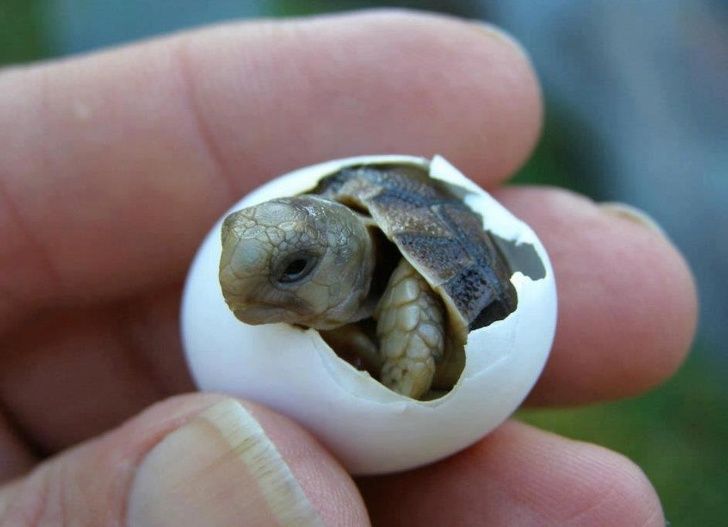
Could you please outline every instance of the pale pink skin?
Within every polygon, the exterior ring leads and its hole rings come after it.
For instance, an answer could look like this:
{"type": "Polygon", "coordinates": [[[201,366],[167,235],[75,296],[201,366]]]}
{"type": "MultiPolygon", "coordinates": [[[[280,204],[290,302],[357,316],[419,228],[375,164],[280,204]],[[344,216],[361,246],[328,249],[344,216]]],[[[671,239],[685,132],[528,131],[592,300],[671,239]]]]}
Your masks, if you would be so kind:
{"type": "MultiPolygon", "coordinates": [[[[22,427],[22,438],[49,452],[58,452],[104,431],[165,396],[192,389],[179,348],[177,321],[181,279],[197,244],[219,213],[245,192],[270,177],[316,161],[365,153],[400,152],[429,156],[440,152],[483,186],[494,188],[525,161],[539,133],[542,113],[539,88],[527,59],[508,38],[478,25],[432,16],[382,12],[305,21],[230,25],[69,61],[6,71],[0,76],[0,130],[3,138],[0,179],[0,396],[13,421],[0,421],[0,481],[22,474],[39,461],[12,426],[22,427]]],[[[523,188],[496,191],[496,197],[534,228],[550,253],[558,283],[561,308],[555,350],[530,400],[534,404],[573,404],[637,394],[661,381],[680,365],[695,330],[696,302],[692,278],[683,260],[666,239],[636,222],[610,215],[588,200],[560,190],[523,188]]],[[[331,524],[365,525],[364,504],[377,525],[392,525],[403,508],[433,524],[518,518],[521,524],[646,525],[664,525],[657,496],[638,468],[623,457],[598,447],[574,442],[511,422],[472,448],[441,463],[409,473],[363,481],[360,493],[334,459],[297,425],[260,408],[260,420],[294,472],[309,475],[302,482],[313,504],[331,524]]],[[[57,459],[71,468],[55,478],[47,467],[10,487],[0,487],[0,502],[9,495],[31,516],[48,505],[43,496],[64,496],[54,490],[94,482],[82,504],[64,503],[59,509],[70,521],[84,514],[123,514],[125,473],[171,424],[158,414],[187,416],[210,401],[200,394],[165,403],[98,441],[57,459]]]]}

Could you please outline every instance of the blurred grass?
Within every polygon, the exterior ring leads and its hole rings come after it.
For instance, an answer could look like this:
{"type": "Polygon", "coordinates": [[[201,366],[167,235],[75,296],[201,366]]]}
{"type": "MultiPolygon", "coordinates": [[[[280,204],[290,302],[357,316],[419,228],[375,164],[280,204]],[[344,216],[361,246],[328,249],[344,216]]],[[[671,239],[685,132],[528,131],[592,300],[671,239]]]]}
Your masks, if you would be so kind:
{"type": "MultiPolygon", "coordinates": [[[[728,524],[728,418],[728,394],[706,353],[699,347],[676,377],[660,388],[642,397],[619,402],[575,409],[528,410],[519,413],[520,419],[548,430],[574,438],[600,444],[624,454],[641,466],[660,493],[668,518],[673,526],[712,526],[728,524]]],[[[604,154],[592,140],[593,135],[570,117],[567,105],[549,99],[543,136],[532,157],[516,176],[515,183],[559,185],[598,198],[605,194],[600,184],[599,156],[604,154]]],[[[50,47],[44,26],[44,0],[0,0],[0,65],[24,62],[47,57],[57,52],[50,47]]],[[[468,16],[468,1],[454,3],[442,1],[389,3],[354,0],[331,2],[320,0],[305,2],[297,0],[269,1],[271,15],[300,15],[342,9],[379,6],[419,7],[468,16]]]]}
{"type": "Polygon", "coordinates": [[[50,51],[43,24],[44,2],[37,0],[0,0],[0,65],[26,62],[49,56],[50,51]]]}
{"type": "Polygon", "coordinates": [[[604,179],[599,169],[600,164],[598,161],[603,152],[596,143],[593,134],[569,112],[568,106],[549,98],[545,103],[546,108],[542,135],[533,153],[527,162],[515,175],[511,182],[517,184],[553,185],[569,189],[600,200],[605,193],[600,182],[604,179]]]}

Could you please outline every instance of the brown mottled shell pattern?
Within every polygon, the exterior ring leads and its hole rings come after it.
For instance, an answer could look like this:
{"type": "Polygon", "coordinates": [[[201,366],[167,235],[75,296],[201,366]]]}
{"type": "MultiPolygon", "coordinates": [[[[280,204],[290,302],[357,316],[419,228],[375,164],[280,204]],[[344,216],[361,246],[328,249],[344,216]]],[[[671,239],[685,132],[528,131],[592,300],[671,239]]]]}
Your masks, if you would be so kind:
{"type": "Polygon", "coordinates": [[[515,289],[509,280],[511,272],[496,245],[482,226],[482,218],[465,204],[461,196],[456,195],[447,185],[428,176],[426,172],[416,167],[397,165],[363,166],[345,168],[321,180],[312,192],[342,203],[369,214],[380,229],[398,248],[404,257],[439,295],[447,307],[452,329],[463,334],[455,337],[465,343],[467,332],[504,318],[516,308],[517,298],[515,289]]]}

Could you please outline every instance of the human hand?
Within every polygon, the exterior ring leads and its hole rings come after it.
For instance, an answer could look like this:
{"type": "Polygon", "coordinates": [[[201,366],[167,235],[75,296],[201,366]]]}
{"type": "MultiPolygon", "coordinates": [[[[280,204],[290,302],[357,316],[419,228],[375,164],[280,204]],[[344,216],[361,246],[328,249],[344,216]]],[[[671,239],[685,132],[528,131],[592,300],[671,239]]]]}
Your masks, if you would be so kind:
{"type": "MultiPolygon", "coordinates": [[[[572,441],[511,421],[471,448],[436,464],[402,474],[353,481],[317,441],[293,422],[259,406],[209,394],[171,395],[192,390],[180,348],[177,323],[181,284],[193,252],[207,229],[227,206],[264,180],[296,167],[333,158],[374,153],[442,154],[487,188],[495,188],[525,160],[538,136],[541,119],[540,93],[528,61],[510,39],[484,26],[431,16],[382,12],[297,21],[232,24],[77,59],[0,73],[0,391],[0,481],[20,476],[0,488],[0,525],[60,524],[87,525],[366,525],[417,525],[665,525],[658,499],[642,472],[624,457],[596,446],[572,441]],[[121,426],[117,423],[163,399],[121,426]]],[[[519,187],[494,191],[499,200],[536,230],[553,258],[561,308],[555,346],[545,372],[528,400],[532,405],[576,404],[637,394],[674,372],[693,335],[697,305],[690,272],[663,235],[636,218],[557,189],[519,187]]]]}

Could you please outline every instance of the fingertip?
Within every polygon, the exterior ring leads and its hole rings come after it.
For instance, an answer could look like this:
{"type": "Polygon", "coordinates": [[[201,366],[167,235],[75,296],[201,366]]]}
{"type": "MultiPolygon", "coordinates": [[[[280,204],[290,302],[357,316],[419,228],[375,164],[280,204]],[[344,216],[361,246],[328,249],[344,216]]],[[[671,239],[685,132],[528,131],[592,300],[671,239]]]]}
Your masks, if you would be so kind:
{"type": "Polygon", "coordinates": [[[264,429],[290,467],[297,480],[303,487],[307,497],[323,519],[325,525],[336,526],[343,525],[350,526],[369,525],[368,515],[359,491],[348,473],[318,441],[307,431],[288,418],[265,407],[251,402],[245,403],[264,429]]]}
{"type": "Polygon", "coordinates": [[[632,236],[634,247],[641,247],[642,267],[652,270],[645,279],[644,308],[650,313],[649,330],[658,352],[651,357],[651,366],[643,368],[643,390],[657,386],[676,372],[685,360],[695,336],[698,320],[698,296],[695,278],[684,256],[663,228],[645,212],[632,206],[614,203],[596,204],[609,221],[616,220],[619,225],[619,232],[625,232],[624,237],[632,236]]]}
{"type": "Polygon", "coordinates": [[[518,422],[509,422],[494,439],[498,444],[495,448],[510,449],[517,452],[512,460],[514,465],[533,466],[537,474],[532,489],[524,489],[524,495],[534,492],[532,497],[544,516],[551,518],[554,525],[590,526],[607,525],[638,525],[644,527],[665,525],[661,503],[654,488],[640,467],[624,455],[593,444],[572,440],[539,430],[518,422]],[[547,480],[550,487],[559,490],[546,491],[547,480]]]}
{"type": "Polygon", "coordinates": [[[303,527],[326,525],[368,525],[368,518],[357,490],[343,469],[312,437],[294,423],[264,408],[219,395],[192,394],[176,397],[157,404],[118,428],[49,459],[24,478],[0,489],[0,520],[12,525],[30,523],[97,525],[115,523],[153,527],[245,524],[258,526],[295,525],[303,527]]]}
{"type": "Polygon", "coordinates": [[[582,506],[570,514],[568,518],[575,525],[591,526],[596,525],[634,525],[644,527],[665,527],[665,520],[662,505],[655,489],[642,469],[631,460],[623,455],[596,445],[581,444],[586,447],[583,456],[583,469],[586,474],[593,467],[593,479],[591,483],[580,488],[582,506]]]}
{"type": "Polygon", "coordinates": [[[130,489],[128,513],[133,522],[145,525],[222,525],[241,520],[254,525],[366,525],[368,521],[361,499],[349,476],[315,439],[293,422],[260,406],[219,396],[215,402],[166,435],[145,456],[139,465],[130,489]]]}
{"type": "Polygon", "coordinates": [[[695,332],[697,312],[697,302],[693,277],[681,254],[657,227],[637,214],[625,214],[625,208],[603,207],[584,197],[562,189],[529,187],[517,187],[499,191],[499,196],[510,209],[535,229],[548,251],[554,268],[559,296],[559,317],[553,350],[543,374],[529,398],[532,404],[571,404],[610,399],[634,395],[657,385],[675,372],[686,356],[695,332]]]}
{"type": "Polygon", "coordinates": [[[361,487],[375,524],[398,525],[408,521],[414,524],[451,525],[511,525],[568,526],[635,525],[645,526],[664,525],[661,506],[655,491],[640,469],[625,457],[597,446],[563,438],[515,421],[510,421],[470,448],[440,462],[412,472],[362,480],[361,487]]]}

